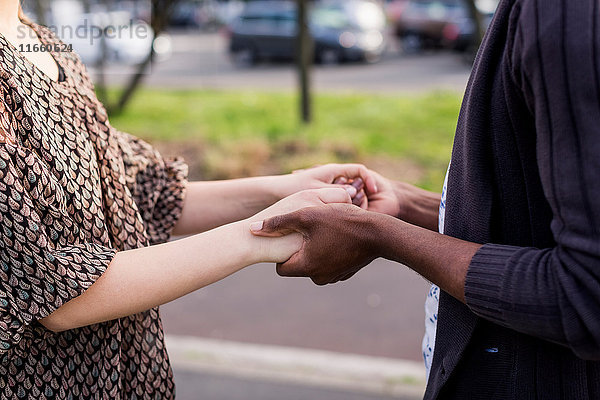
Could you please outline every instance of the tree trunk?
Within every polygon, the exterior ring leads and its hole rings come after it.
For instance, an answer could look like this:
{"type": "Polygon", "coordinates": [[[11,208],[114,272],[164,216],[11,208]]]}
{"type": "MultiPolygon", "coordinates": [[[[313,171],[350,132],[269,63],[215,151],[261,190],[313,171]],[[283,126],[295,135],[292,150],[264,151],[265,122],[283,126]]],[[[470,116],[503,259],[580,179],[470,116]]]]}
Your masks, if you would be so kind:
{"type": "MultiPolygon", "coordinates": [[[[137,70],[130,80],[121,94],[113,112],[117,113],[121,113],[125,108],[131,99],[136,90],[138,89],[144,78],[146,69],[150,66],[155,56],[154,47],[152,46],[145,60],[139,65],[137,70]]],[[[152,13],[150,25],[154,33],[154,40],[165,30],[173,12],[175,6],[179,0],[152,0],[152,13]]]]}
{"type": "Polygon", "coordinates": [[[475,0],[466,0],[467,5],[472,19],[475,25],[475,29],[477,48],[481,43],[486,29],[481,12],[477,8],[475,0]]]}
{"type": "MultiPolygon", "coordinates": [[[[137,90],[143,81],[147,68],[151,65],[155,55],[153,46],[151,46],[147,55],[143,62],[137,66],[136,70],[126,84],[115,103],[108,102],[105,98],[106,109],[112,114],[117,114],[122,113],[137,90]]],[[[151,0],[152,13],[150,23],[155,39],[165,30],[170,19],[175,6],[180,0],[151,0]]],[[[106,93],[101,87],[98,87],[100,93],[106,93]]]]}
{"type": "Polygon", "coordinates": [[[313,49],[312,38],[310,34],[308,22],[307,0],[298,0],[298,27],[297,31],[298,55],[297,59],[300,90],[300,109],[302,122],[306,124],[311,122],[312,114],[310,87],[310,70],[313,60],[313,49]]]}

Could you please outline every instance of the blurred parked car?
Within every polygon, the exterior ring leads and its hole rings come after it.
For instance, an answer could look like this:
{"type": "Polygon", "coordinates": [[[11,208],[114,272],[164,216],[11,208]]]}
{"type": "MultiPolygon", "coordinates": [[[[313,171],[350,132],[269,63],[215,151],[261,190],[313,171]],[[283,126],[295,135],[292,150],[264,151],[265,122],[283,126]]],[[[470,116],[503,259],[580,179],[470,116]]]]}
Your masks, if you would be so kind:
{"type": "Polygon", "coordinates": [[[213,31],[218,30],[221,25],[218,13],[219,9],[219,3],[215,0],[188,0],[186,1],[181,1],[176,5],[170,18],[169,25],[175,27],[196,28],[208,31],[213,31]]]}
{"type": "MultiPolygon", "coordinates": [[[[405,51],[412,52],[427,48],[449,48],[460,51],[467,51],[477,44],[476,26],[465,0],[407,0],[404,6],[400,11],[396,11],[394,28],[396,36],[401,39],[405,51]]],[[[483,20],[485,27],[489,26],[497,2],[486,1],[484,8],[478,3],[478,7],[483,16],[483,20]]]]}
{"type": "Polygon", "coordinates": [[[401,17],[405,7],[408,3],[408,0],[386,0],[385,9],[386,15],[388,19],[392,26],[396,26],[397,22],[401,17]]]}
{"type": "MultiPolygon", "coordinates": [[[[311,6],[309,13],[309,26],[314,42],[315,60],[324,63],[337,63],[345,61],[360,61],[375,62],[380,58],[385,48],[385,15],[379,3],[369,0],[332,0],[319,2],[311,6]]],[[[293,59],[296,53],[297,15],[296,4],[292,1],[254,1],[248,3],[242,14],[232,22],[229,28],[230,41],[229,50],[237,63],[252,64],[261,59],[293,59]]]]}

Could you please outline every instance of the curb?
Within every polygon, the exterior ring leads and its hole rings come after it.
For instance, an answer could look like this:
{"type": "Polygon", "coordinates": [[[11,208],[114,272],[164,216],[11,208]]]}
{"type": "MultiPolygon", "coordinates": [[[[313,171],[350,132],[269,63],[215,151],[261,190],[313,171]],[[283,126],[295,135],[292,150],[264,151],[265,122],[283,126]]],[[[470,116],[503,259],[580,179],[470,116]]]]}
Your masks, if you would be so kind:
{"type": "Polygon", "coordinates": [[[348,390],[394,397],[421,399],[425,388],[425,373],[423,364],[414,361],[357,355],[316,350],[242,343],[185,336],[165,335],[166,344],[171,362],[175,370],[206,372],[269,381],[286,382],[305,385],[348,390]]]}

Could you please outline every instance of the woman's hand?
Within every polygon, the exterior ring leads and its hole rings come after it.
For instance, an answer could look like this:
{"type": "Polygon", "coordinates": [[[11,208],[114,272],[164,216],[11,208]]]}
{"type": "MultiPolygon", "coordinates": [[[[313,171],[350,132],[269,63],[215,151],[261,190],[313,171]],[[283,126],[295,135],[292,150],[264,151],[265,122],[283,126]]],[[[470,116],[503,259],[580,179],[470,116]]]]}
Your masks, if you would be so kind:
{"type": "Polygon", "coordinates": [[[365,194],[375,194],[378,190],[375,178],[372,172],[364,166],[360,164],[328,164],[326,165],[313,167],[308,169],[298,170],[291,174],[282,176],[279,185],[280,195],[284,197],[299,191],[309,189],[319,189],[333,186],[344,187],[352,186],[356,189],[356,193],[350,192],[355,204],[365,208],[367,206],[365,194]]]}
{"type": "Polygon", "coordinates": [[[332,187],[327,188],[308,190],[295,193],[287,197],[245,221],[246,233],[250,236],[254,262],[274,262],[279,263],[287,261],[291,256],[299,251],[302,245],[302,236],[299,234],[292,234],[278,238],[267,238],[250,235],[250,230],[256,228],[256,224],[261,224],[263,220],[279,215],[289,213],[309,207],[315,207],[330,204],[340,203],[350,205],[352,201],[349,191],[342,188],[332,187]]]}

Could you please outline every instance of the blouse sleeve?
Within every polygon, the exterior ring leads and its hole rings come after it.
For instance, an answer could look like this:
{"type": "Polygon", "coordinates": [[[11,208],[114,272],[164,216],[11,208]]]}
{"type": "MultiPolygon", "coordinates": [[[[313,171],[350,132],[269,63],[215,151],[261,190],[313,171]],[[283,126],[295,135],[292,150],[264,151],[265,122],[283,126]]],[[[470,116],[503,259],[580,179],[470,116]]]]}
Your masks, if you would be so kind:
{"type": "Polygon", "coordinates": [[[63,189],[33,153],[5,140],[0,146],[0,355],[8,351],[23,339],[27,326],[49,315],[65,303],[80,295],[100,277],[116,254],[115,250],[96,243],[80,243],[76,237],[71,241],[63,230],[68,229],[72,221],[65,206],[63,189]]]}
{"type": "Polygon", "coordinates": [[[139,209],[145,224],[151,244],[163,243],[167,241],[181,214],[186,190],[188,171],[188,167],[181,158],[169,159],[163,159],[159,152],[146,142],[129,134],[117,131],[116,135],[118,139],[126,172],[127,183],[139,209]]]}

